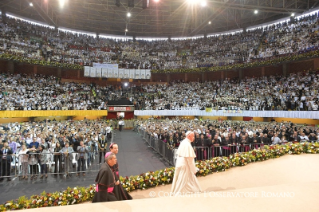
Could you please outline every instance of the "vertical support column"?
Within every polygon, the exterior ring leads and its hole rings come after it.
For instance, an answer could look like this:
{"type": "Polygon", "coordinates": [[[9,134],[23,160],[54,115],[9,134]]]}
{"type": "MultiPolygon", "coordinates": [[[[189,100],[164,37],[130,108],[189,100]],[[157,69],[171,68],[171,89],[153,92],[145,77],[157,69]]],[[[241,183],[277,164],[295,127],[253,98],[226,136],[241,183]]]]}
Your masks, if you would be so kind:
{"type": "Polygon", "coordinates": [[[7,70],[9,74],[14,74],[14,68],[15,66],[13,61],[8,61],[8,70],[7,70]]]}
{"type": "Polygon", "coordinates": [[[80,76],[80,70],[78,70],[77,73],[77,77],[79,80],[80,76]]]}
{"type": "Polygon", "coordinates": [[[187,73],[185,73],[184,76],[184,82],[187,82],[188,78],[187,73]]]}
{"type": "Polygon", "coordinates": [[[207,73],[206,72],[202,72],[201,77],[202,84],[204,81],[205,83],[206,78],[207,79],[206,75],[207,73]]]}
{"type": "Polygon", "coordinates": [[[243,76],[243,72],[242,74],[243,70],[241,68],[239,71],[239,76],[238,76],[240,81],[241,79],[242,81],[243,76]]]}
{"type": "Polygon", "coordinates": [[[169,72],[167,75],[167,83],[170,83],[171,79],[171,76],[169,72]]]}
{"type": "Polygon", "coordinates": [[[60,78],[61,78],[61,72],[62,72],[61,68],[58,68],[57,73],[57,77],[60,78]]]}
{"type": "Polygon", "coordinates": [[[265,76],[265,67],[262,67],[261,69],[261,73],[262,77],[265,76]]]}
{"type": "Polygon", "coordinates": [[[36,65],[34,65],[33,68],[33,73],[34,75],[38,73],[37,70],[38,70],[38,66],[36,65]]]}
{"type": "Polygon", "coordinates": [[[221,71],[221,80],[224,80],[224,71],[221,71]]]}
{"type": "Polygon", "coordinates": [[[314,61],[314,70],[319,69],[319,58],[315,58],[314,61]]]}
{"type": "Polygon", "coordinates": [[[283,76],[287,76],[287,63],[284,63],[282,67],[283,73],[282,72],[283,76]]]}

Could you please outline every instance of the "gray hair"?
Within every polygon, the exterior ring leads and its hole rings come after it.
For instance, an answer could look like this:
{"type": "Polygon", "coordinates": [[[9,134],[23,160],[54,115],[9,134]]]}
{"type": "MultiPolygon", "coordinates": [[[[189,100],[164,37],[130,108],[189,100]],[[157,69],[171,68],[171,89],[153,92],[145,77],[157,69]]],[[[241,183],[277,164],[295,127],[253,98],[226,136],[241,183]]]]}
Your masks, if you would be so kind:
{"type": "Polygon", "coordinates": [[[106,163],[107,162],[112,159],[114,159],[112,158],[116,155],[113,153],[109,154],[105,159],[106,163]]]}

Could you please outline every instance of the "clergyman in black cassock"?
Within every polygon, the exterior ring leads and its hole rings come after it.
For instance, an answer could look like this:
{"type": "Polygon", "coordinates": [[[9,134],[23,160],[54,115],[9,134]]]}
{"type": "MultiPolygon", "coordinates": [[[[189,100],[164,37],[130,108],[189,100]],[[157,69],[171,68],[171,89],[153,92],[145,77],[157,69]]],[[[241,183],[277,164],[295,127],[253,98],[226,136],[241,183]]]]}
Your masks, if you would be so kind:
{"type": "Polygon", "coordinates": [[[96,191],[92,201],[93,203],[97,202],[116,201],[118,200],[115,196],[113,192],[114,190],[114,186],[119,184],[119,181],[115,181],[115,177],[110,167],[115,165],[117,161],[116,158],[116,154],[112,153],[105,157],[105,163],[102,164],[98,174],[95,181],[96,181],[96,191]]]}

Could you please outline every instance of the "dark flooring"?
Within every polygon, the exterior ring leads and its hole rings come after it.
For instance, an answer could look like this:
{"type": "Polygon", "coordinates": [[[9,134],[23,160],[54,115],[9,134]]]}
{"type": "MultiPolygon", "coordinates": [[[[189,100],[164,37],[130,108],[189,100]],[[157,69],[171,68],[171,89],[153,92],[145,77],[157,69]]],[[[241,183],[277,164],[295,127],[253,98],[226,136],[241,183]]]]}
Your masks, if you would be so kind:
{"type": "MultiPolygon", "coordinates": [[[[5,180],[0,183],[0,204],[2,204],[6,201],[19,198],[21,196],[25,196],[29,198],[32,195],[40,195],[43,191],[48,192],[52,192],[65,190],[68,187],[83,186],[85,187],[93,184],[97,173],[99,169],[98,158],[96,157],[95,161],[92,162],[93,165],[87,170],[86,176],[77,177],[75,174],[71,177],[49,175],[47,179],[39,179],[31,181],[32,180],[19,180],[18,176],[10,181],[5,180]]],[[[123,132],[115,131],[114,142],[118,144],[119,148],[119,152],[117,155],[119,166],[120,175],[124,177],[134,175],[138,175],[145,172],[163,169],[170,166],[168,164],[162,161],[158,154],[157,154],[143,141],[141,136],[131,130],[123,130],[123,132]]]]}

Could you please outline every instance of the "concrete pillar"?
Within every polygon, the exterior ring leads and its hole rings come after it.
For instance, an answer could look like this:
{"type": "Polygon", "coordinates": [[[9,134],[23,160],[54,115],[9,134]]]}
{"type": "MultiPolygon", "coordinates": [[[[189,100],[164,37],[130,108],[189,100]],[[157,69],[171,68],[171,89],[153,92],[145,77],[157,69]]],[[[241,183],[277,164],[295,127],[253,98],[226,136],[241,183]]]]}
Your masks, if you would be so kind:
{"type": "Polygon", "coordinates": [[[15,66],[13,61],[8,61],[8,70],[7,70],[9,74],[14,74],[14,68],[15,66]]]}
{"type": "Polygon", "coordinates": [[[167,75],[167,83],[170,83],[171,79],[171,76],[169,72],[167,75]]]}

